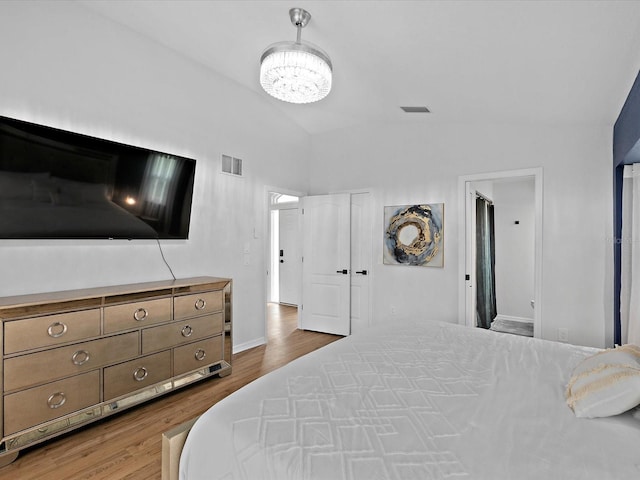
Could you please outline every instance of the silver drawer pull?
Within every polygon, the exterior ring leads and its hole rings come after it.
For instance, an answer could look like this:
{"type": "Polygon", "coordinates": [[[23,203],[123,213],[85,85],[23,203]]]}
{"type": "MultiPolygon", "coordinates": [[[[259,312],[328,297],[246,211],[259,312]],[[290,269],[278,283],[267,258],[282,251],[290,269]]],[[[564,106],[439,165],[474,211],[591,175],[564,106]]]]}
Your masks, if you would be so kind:
{"type": "Polygon", "coordinates": [[[206,306],[206,302],[204,299],[200,298],[195,302],[194,306],[196,310],[203,310],[206,306]]]}
{"type": "Polygon", "coordinates": [[[48,397],[47,403],[50,409],[56,409],[62,406],[66,401],[66,395],[62,392],[56,392],[48,397]]]}
{"type": "Polygon", "coordinates": [[[194,354],[196,360],[201,361],[205,359],[206,355],[206,354],[205,350],[201,349],[199,349],[195,352],[195,356],[194,354]]]}
{"type": "Polygon", "coordinates": [[[48,327],[47,332],[49,336],[53,338],[57,338],[63,336],[67,331],[67,325],[61,322],[54,322],[48,327]]]}
{"type": "Polygon", "coordinates": [[[142,308],[138,308],[134,313],[133,316],[136,321],[141,321],[148,317],[148,312],[144,307],[140,307],[142,308]]]}
{"type": "Polygon", "coordinates": [[[182,336],[187,337],[191,336],[193,332],[193,328],[189,325],[185,325],[181,330],[181,332],[182,336]]]}
{"type": "Polygon", "coordinates": [[[72,363],[77,366],[80,366],[84,364],[89,361],[90,357],[89,353],[85,350],[78,350],[73,354],[72,359],[72,363]]]}
{"type": "Polygon", "coordinates": [[[148,373],[147,369],[144,367],[138,367],[133,373],[133,378],[138,382],[142,381],[147,377],[148,373]]]}

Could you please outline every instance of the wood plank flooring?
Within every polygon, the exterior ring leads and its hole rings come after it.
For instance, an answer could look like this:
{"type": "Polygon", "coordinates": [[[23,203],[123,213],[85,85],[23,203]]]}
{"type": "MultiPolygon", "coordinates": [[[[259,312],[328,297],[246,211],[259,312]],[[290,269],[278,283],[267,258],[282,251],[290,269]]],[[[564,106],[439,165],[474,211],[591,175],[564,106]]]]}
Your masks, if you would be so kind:
{"type": "Polygon", "coordinates": [[[296,330],[296,308],[273,304],[268,304],[268,344],[233,355],[231,375],[223,378],[206,380],[108,418],[56,439],[22,451],[16,461],[0,470],[0,480],[72,480],[81,479],[104,480],[138,480],[161,479],[161,433],[203,413],[212,405],[244,385],[296,358],[341,338],[337,336],[315,332],[296,330]]]}

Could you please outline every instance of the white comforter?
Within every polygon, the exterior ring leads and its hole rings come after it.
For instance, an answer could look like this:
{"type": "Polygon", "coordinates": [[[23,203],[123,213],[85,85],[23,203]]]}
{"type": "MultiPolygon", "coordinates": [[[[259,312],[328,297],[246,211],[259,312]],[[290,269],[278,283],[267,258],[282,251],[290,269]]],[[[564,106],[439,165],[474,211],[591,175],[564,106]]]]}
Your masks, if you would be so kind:
{"type": "Polygon", "coordinates": [[[628,413],[616,417],[589,420],[576,418],[564,401],[564,390],[574,365],[595,350],[436,322],[414,322],[377,328],[335,342],[257,380],[216,404],[199,419],[190,433],[181,458],[180,475],[181,480],[229,479],[318,479],[457,479],[640,479],[640,420],[628,413]]]}

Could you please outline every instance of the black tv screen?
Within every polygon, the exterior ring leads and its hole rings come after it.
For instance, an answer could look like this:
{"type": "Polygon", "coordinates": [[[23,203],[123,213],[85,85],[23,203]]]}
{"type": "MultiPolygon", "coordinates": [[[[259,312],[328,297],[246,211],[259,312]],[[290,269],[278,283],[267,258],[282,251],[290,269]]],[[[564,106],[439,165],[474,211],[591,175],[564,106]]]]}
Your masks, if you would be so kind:
{"type": "Polygon", "coordinates": [[[195,168],[195,160],[165,153],[123,144],[0,116],[0,239],[188,239],[195,168]]]}

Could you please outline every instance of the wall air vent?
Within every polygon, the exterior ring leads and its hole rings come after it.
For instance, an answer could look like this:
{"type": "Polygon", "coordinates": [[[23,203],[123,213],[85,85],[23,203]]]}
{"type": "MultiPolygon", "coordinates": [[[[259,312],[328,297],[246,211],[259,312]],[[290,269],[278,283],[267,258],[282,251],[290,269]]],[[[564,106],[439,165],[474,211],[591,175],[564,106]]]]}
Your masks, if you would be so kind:
{"type": "Polygon", "coordinates": [[[427,107],[423,106],[402,106],[400,107],[404,112],[409,113],[430,113],[430,111],[427,107]]]}
{"type": "Polygon", "coordinates": [[[238,176],[242,176],[242,159],[237,158],[226,155],[223,154],[221,163],[222,167],[222,172],[225,173],[238,176]]]}

